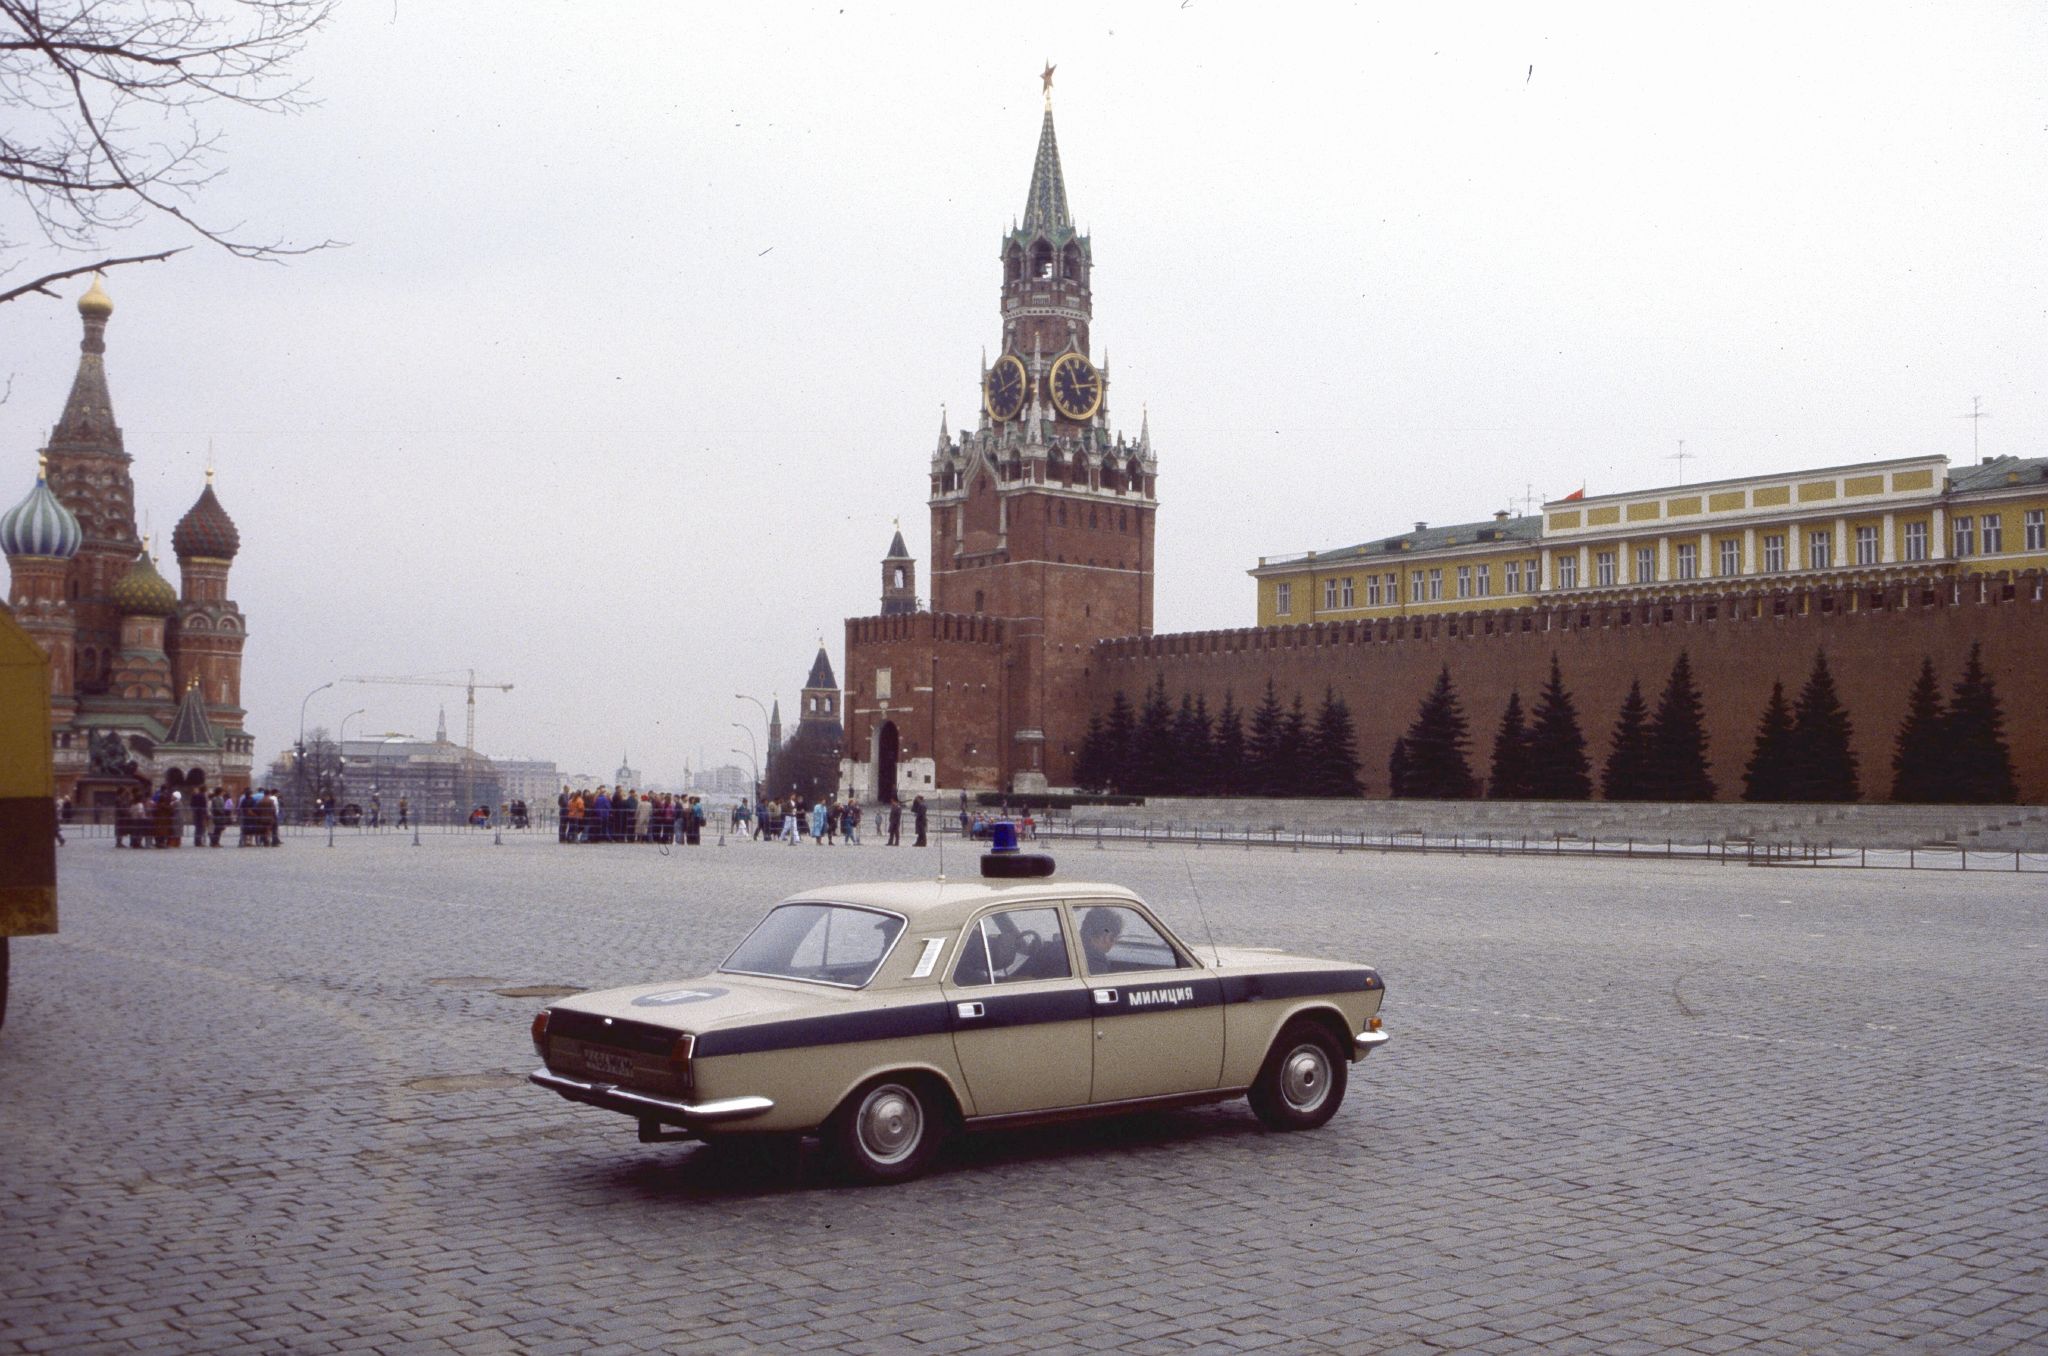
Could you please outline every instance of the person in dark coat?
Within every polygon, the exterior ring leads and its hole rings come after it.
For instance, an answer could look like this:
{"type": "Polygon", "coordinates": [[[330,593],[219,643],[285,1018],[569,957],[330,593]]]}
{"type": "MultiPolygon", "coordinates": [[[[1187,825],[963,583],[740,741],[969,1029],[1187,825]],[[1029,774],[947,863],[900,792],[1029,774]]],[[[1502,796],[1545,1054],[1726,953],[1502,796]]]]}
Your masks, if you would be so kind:
{"type": "Polygon", "coordinates": [[[190,813],[194,833],[193,844],[194,848],[205,846],[208,832],[209,804],[207,793],[203,785],[195,785],[189,793],[190,813]]]}
{"type": "Polygon", "coordinates": [[[912,808],[915,836],[914,846],[927,846],[927,827],[928,809],[921,794],[914,797],[912,808]]]}
{"type": "Polygon", "coordinates": [[[900,801],[892,795],[890,799],[888,822],[887,845],[901,846],[902,805],[900,801]]]}

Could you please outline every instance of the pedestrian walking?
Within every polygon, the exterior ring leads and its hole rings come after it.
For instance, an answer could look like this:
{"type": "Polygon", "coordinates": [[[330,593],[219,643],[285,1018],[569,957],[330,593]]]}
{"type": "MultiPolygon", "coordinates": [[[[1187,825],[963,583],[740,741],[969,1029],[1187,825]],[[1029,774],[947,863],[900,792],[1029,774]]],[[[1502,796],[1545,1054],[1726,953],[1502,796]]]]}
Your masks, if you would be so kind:
{"type": "Polygon", "coordinates": [[[920,793],[914,797],[912,808],[915,835],[914,846],[922,847],[927,846],[927,828],[928,806],[920,793]]]}
{"type": "Polygon", "coordinates": [[[791,795],[783,807],[782,829],[780,836],[781,841],[794,845],[800,842],[802,832],[801,825],[801,813],[796,796],[791,795]]]}
{"type": "Polygon", "coordinates": [[[887,846],[901,846],[902,805],[899,799],[891,795],[889,802],[887,846]]]}

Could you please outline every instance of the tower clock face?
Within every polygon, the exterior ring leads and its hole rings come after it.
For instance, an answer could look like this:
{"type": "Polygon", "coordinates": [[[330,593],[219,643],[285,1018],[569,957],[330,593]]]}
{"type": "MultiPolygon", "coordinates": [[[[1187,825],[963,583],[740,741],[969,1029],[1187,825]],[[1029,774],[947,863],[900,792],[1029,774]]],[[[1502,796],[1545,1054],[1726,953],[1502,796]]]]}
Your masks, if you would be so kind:
{"type": "Polygon", "coordinates": [[[999,422],[1007,421],[1017,417],[1023,407],[1028,378],[1024,364],[1016,355],[1005,353],[988,371],[985,378],[985,404],[990,417],[999,422]]]}
{"type": "Polygon", "coordinates": [[[1050,374],[1050,394],[1055,408],[1069,419],[1083,421],[1093,417],[1103,402],[1104,380],[1098,369],[1083,355],[1069,352],[1055,361],[1050,374]]]}

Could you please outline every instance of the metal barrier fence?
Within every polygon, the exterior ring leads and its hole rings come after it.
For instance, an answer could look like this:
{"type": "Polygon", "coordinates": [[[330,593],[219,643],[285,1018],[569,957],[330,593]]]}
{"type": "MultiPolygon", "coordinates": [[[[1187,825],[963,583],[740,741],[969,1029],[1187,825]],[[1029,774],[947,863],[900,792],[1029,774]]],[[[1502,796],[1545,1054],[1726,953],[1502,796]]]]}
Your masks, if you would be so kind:
{"type": "Polygon", "coordinates": [[[1692,860],[1759,867],[1903,869],[2048,873],[2048,853],[1979,849],[1944,843],[1899,849],[1854,847],[1828,843],[1773,843],[1734,838],[1689,842],[1673,837],[1650,840],[1629,837],[1605,840],[1564,835],[1430,835],[1426,831],[1388,832],[1263,828],[1185,823],[1127,822],[1049,819],[1035,823],[1037,838],[1082,842],[1248,849],[1255,847],[1319,851],[1599,858],[1605,860],[1646,858],[1692,860]]]}

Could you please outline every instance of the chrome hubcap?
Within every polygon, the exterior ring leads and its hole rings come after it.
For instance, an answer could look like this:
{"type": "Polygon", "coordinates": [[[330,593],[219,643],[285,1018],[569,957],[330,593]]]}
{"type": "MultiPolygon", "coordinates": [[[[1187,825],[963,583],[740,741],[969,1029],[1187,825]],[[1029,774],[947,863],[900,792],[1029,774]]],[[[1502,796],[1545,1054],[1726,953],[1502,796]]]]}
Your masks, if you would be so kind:
{"type": "Polygon", "coordinates": [[[908,1156],[918,1145],[922,1132],[922,1110],[915,1096],[902,1086],[886,1085],[871,1091],[862,1103],[857,1122],[862,1147],[871,1158],[882,1163],[894,1163],[908,1156]]]}
{"type": "Polygon", "coordinates": [[[1290,1052],[1283,1065],[1281,1084],[1282,1095],[1290,1107],[1301,1112],[1315,1110],[1329,1093],[1329,1069],[1326,1055],[1318,1045],[1303,1045],[1290,1052]]]}

